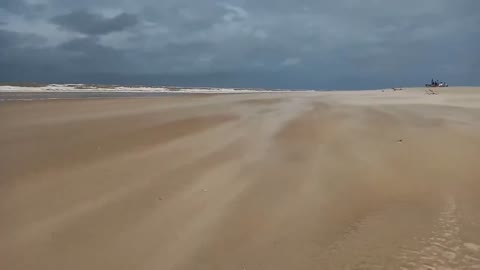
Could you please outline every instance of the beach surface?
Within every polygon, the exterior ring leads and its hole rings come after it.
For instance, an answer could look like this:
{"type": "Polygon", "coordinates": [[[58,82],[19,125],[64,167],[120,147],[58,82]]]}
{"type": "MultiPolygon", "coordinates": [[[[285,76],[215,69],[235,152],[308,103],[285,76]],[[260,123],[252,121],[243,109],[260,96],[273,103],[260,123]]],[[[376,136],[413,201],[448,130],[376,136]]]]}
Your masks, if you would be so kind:
{"type": "Polygon", "coordinates": [[[160,269],[164,270],[367,269],[480,269],[480,88],[468,87],[435,89],[439,95],[426,94],[427,88],[367,91],[218,94],[207,94],[113,99],[103,96],[99,99],[0,101],[0,269],[19,270],[36,269],[103,270],[160,269]]]}

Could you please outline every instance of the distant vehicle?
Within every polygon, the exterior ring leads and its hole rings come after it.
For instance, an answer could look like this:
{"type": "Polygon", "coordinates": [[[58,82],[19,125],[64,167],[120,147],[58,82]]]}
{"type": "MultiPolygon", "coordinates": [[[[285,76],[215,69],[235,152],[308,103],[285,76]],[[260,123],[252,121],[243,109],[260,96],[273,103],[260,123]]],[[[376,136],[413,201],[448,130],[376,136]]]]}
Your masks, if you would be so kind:
{"type": "Polygon", "coordinates": [[[448,87],[448,84],[443,82],[442,83],[436,84],[425,84],[426,87],[448,87]]]}
{"type": "Polygon", "coordinates": [[[438,81],[434,81],[433,78],[430,84],[425,84],[426,87],[448,87],[448,84],[445,82],[440,82],[437,80],[438,81]]]}

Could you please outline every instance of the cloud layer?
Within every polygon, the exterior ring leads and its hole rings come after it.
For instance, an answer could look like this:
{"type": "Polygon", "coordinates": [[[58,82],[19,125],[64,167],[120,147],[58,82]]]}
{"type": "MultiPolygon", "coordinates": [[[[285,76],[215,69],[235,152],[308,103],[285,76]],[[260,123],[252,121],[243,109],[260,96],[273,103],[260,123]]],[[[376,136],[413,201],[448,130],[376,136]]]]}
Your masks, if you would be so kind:
{"type": "Polygon", "coordinates": [[[64,15],[60,15],[52,18],[51,22],[59,26],[65,30],[76,32],[88,35],[103,35],[115,32],[123,31],[137,24],[138,20],[136,16],[131,14],[122,13],[111,18],[107,18],[102,15],[89,12],[85,10],[76,10],[64,15]]]}
{"type": "Polygon", "coordinates": [[[361,0],[305,0],[301,1],[271,0],[258,1],[244,0],[215,1],[173,0],[140,0],[136,1],[116,0],[0,0],[0,81],[37,80],[63,82],[81,82],[167,84],[244,87],[297,88],[344,88],[348,89],[419,85],[433,77],[448,81],[452,84],[480,84],[480,54],[477,49],[480,42],[480,0],[413,0],[395,1],[361,0]]]}

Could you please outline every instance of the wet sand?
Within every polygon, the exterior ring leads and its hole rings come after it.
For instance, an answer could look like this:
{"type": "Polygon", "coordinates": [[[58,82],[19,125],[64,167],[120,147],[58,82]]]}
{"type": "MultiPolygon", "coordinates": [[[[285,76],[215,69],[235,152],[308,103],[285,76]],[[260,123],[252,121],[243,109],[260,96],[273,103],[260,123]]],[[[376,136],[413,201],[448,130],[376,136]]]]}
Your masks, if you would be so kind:
{"type": "Polygon", "coordinates": [[[61,99],[81,99],[120,98],[133,98],[160,97],[187,94],[189,93],[171,92],[173,93],[157,92],[118,92],[96,91],[89,91],[67,92],[53,92],[55,91],[47,92],[48,91],[40,92],[2,92],[0,88],[0,102],[7,101],[29,101],[38,100],[61,99]]]}
{"type": "Polygon", "coordinates": [[[480,88],[439,89],[440,95],[424,95],[424,89],[408,89],[401,91],[383,91],[184,96],[153,98],[82,100],[60,100],[0,103],[0,269],[116,269],[206,269],[246,269],[480,269],[480,88]]]}

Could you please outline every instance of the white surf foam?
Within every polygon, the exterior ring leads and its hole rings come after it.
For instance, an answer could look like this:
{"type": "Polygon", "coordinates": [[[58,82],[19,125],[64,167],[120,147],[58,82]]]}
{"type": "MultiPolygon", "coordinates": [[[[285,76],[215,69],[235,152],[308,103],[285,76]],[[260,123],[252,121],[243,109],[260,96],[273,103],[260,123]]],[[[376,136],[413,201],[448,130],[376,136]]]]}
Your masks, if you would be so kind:
{"type": "MultiPolygon", "coordinates": [[[[294,90],[276,90],[254,89],[244,89],[222,88],[185,88],[153,87],[137,86],[133,87],[121,86],[93,86],[78,84],[51,84],[44,86],[37,87],[25,86],[0,86],[0,92],[133,92],[131,93],[140,92],[148,92],[171,93],[262,93],[285,92],[291,92],[294,90]]],[[[306,91],[311,92],[315,90],[306,90],[306,91]]],[[[301,92],[305,92],[303,89],[301,92]]]]}

